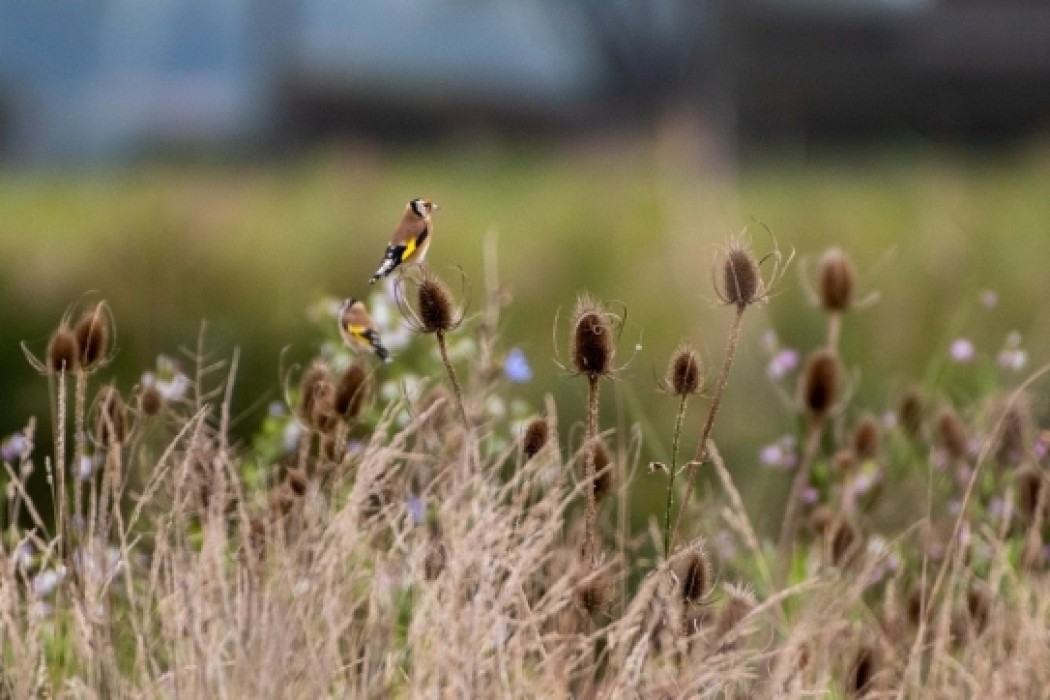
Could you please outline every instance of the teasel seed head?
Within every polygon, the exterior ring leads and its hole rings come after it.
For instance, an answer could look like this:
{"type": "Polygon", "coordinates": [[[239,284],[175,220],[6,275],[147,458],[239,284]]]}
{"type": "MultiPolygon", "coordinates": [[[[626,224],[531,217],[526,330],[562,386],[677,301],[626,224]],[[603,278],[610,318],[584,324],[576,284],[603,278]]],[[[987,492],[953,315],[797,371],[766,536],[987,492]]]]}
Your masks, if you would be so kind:
{"type": "Polygon", "coordinates": [[[330,423],[335,420],[334,391],[330,370],[323,363],[314,361],[302,377],[300,383],[299,411],[301,419],[313,428],[324,431],[328,428],[330,423]]]}
{"type": "Polygon", "coordinates": [[[577,585],[575,591],[576,602],[580,609],[593,616],[604,611],[610,603],[611,586],[608,576],[603,573],[592,573],[577,585]]]}
{"type": "Polygon", "coordinates": [[[99,367],[108,360],[112,320],[107,305],[103,302],[99,302],[83,313],[75,327],[81,366],[86,370],[91,371],[99,367]]]}
{"type": "Polygon", "coordinates": [[[677,574],[679,583],[679,594],[682,601],[687,604],[694,604],[702,602],[708,595],[714,583],[713,571],[709,556],[703,546],[694,546],[694,550],[687,555],[677,574]]]}
{"type": "Polygon", "coordinates": [[[676,396],[683,397],[698,393],[700,391],[703,379],[701,362],[697,353],[691,346],[683,344],[676,351],[669,364],[665,381],[666,387],[670,393],[676,396]]]}
{"type": "Polygon", "coordinates": [[[306,494],[308,486],[308,479],[305,468],[289,468],[286,473],[285,478],[285,483],[289,491],[298,498],[303,498],[306,494]]]}
{"type": "Polygon", "coordinates": [[[148,418],[157,415],[163,409],[165,402],[164,396],[156,386],[152,383],[148,383],[138,391],[139,411],[148,418]]]}
{"type": "Polygon", "coordinates": [[[723,265],[723,282],[721,295],[725,302],[736,306],[741,310],[761,300],[763,292],[763,285],[758,264],[750,250],[745,246],[734,242],[729,247],[725,254],[723,265]]]}
{"type": "Polygon", "coordinates": [[[336,389],[334,401],[335,411],[341,416],[348,420],[354,420],[360,415],[369,389],[367,372],[361,365],[354,363],[349,366],[340,377],[336,389]]]}
{"type": "Polygon", "coordinates": [[[420,331],[424,333],[443,333],[453,330],[457,324],[452,296],[450,291],[440,278],[432,274],[425,274],[419,283],[417,292],[418,310],[418,316],[420,323],[420,331]]]}
{"type": "Polygon", "coordinates": [[[856,527],[843,516],[834,521],[828,533],[828,551],[832,565],[839,567],[846,566],[858,553],[861,537],[856,527]]]}
{"type": "Polygon", "coordinates": [[[1046,476],[1041,468],[1025,465],[1016,472],[1016,496],[1018,511],[1027,521],[1031,521],[1036,515],[1036,511],[1040,506],[1040,497],[1044,500],[1043,506],[1044,510],[1049,504],[1044,492],[1048,485],[1046,476]]]}
{"type": "Polygon", "coordinates": [[[95,433],[98,444],[106,446],[116,445],[124,442],[127,437],[128,423],[125,404],[118,390],[113,385],[107,385],[100,390],[97,396],[96,423],[95,433]]]}
{"type": "Polygon", "coordinates": [[[855,275],[850,260],[840,248],[831,248],[824,253],[820,261],[819,270],[820,298],[821,306],[830,313],[842,313],[848,311],[852,305],[855,275]]]}
{"type": "Polygon", "coordinates": [[[880,665],[878,649],[868,641],[859,645],[851,658],[846,680],[846,687],[847,697],[852,698],[866,697],[873,688],[874,681],[880,669],[880,665]]]}
{"type": "Polygon", "coordinates": [[[76,335],[64,323],[55,330],[49,342],[47,353],[47,369],[51,372],[57,374],[74,371],[79,368],[79,359],[80,355],[76,335]]]}
{"type": "Polygon", "coordinates": [[[877,419],[870,414],[866,414],[858,421],[853,434],[853,450],[859,460],[864,461],[874,459],[878,456],[879,438],[879,425],[877,419]]]}
{"type": "Polygon", "coordinates": [[[826,417],[834,407],[839,398],[841,391],[840,365],[837,355],[828,349],[820,349],[810,355],[800,383],[800,403],[811,417],[818,420],[826,417]]]}
{"type": "Polygon", "coordinates": [[[916,437],[922,429],[924,408],[922,395],[918,389],[913,387],[907,390],[902,397],[898,410],[897,421],[908,437],[916,437]]]}
{"type": "Polygon", "coordinates": [[[715,620],[714,637],[721,643],[725,642],[724,637],[735,630],[740,624],[757,606],[757,600],[754,593],[747,587],[731,583],[723,585],[724,599],[715,620]]]}
{"type": "Polygon", "coordinates": [[[966,458],[969,451],[969,443],[966,426],[952,408],[945,408],[939,414],[936,421],[937,433],[945,450],[952,459],[958,461],[966,458]]]}
{"type": "Polygon", "coordinates": [[[544,448],[549,439],[550,426],[546,418],[542,417],[536,417],[528,425],[525,430],[522,441],[522,448],[526,460],[530,460],[544,448]]]}
{"type": "Polygon", "coordinates": [[[1026,447],[1029,442],[1026,437],[1028,419],[1026,406],[1020,401],[1008,405],[1002,413],[999,423],[995,455],[997,461],[1000,466],[1007,467],[1017,466],[1022,463],[1027,455],[1026,447]]]}
{"type": "Polygon", "coordinates": [[[579,297],[573,316],[572,361],[576,372],[584,375],[593,380],[601,376],[609,375],[612,371],[615,352],[613,330],[610,324],[608,314],[602,306],[588,295],[579,297]]]}

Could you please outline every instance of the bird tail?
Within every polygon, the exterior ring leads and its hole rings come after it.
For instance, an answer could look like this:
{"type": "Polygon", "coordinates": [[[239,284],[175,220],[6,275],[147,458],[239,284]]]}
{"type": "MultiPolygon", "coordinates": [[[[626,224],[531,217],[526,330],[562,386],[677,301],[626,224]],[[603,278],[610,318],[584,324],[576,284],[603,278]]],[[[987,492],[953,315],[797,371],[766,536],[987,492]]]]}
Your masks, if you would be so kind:
{"type": "Polygon", "coordinates": [[[374,331],[368,331],[364,335],[372,349],[381,361],[386,362],[389,360],[389,351],[382,343],[379,334],[374,331]]]}
{"type": "Polygon", "coordinates": [[[373,284],[380,279],[390,274],[402,260],[401,260],[404,250],[403,246],[389,245],[380,266],[370,279],[369,283],[373,284]]]}

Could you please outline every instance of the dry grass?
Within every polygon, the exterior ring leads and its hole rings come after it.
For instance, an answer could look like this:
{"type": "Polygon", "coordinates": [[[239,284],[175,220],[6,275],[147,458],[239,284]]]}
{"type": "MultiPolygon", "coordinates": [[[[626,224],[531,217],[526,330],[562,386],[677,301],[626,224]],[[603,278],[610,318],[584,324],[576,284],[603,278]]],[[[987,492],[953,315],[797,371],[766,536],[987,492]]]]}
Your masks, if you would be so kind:
{"type": "MultiPolygon", "coordinates": [[[[507,392],[495,330],[500,303],[492,274],[483,311],[443,337],[441,354],[410,370],[368,369],[366,402],[334,399],[344,368],[357,362],[328,344],[302,382],[290,374],[286,400],[251,446],[231,442],[229,410],[238,360],[212,361],[201,344],[187,355],[185,374],[167,361],[123,399],[103,378],[105,363],[40,363],[59,426],[50,441],[34,434],[34,423],[4,445],[7,524],[0,563],[0,686],[5,697],[316,698],[320,697],[629,698],[727,697],[1040,697],[1050,681],[1050,588],[1047,584],[1047,446],[1039,427],[1037,376],[1014,391],[991,391],[979,406],[957,407],[958,430],[969,431],[971,450],[952,444],[950,458],[922,411],[875,436],[864,408],[851,406],[849,388],[821,409],[820,430],[807,447],[791,537],[778,548],[761,540],[714,442],[697,444],[698,469],[716,471],[723,493],[698,505],[681,498],[680,547],[662,558],[672,512],[650,513],[651,533],[626,532],[626,498],[597,497],[595,439],[613,446],[609,468],[621,496],[643,479],[633,439],[601,430],[592,406],[587,428],[559,425],[552,400],[523,448],[521,438],[532,411],[501,398],[507,392]],[[58,517],[30,498],[25,485],[35,470],[46,471],[58,517]],[[922,504],[901,526],[899,502],[922,504]],[[853,426],[866,420],[864,442],[853,440],[853,426]],[[446,367],[455,389],[451,394],[439,377],[446,367]]],[[[793,407],[802,428],[812,405],[793,407]]],[[[692,490],[693,480],[682,478],[676,490],[692,490]]],[[[711,436],[711,407],[701,435],[711,436]]]]}

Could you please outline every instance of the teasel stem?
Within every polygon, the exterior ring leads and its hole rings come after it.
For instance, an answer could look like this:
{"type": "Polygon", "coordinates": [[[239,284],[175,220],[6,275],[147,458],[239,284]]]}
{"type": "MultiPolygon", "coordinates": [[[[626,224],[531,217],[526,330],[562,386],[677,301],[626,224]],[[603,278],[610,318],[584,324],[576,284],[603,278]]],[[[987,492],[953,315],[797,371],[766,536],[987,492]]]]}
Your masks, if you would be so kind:
{"type": "Polygon", "coordinates": [[[462,393],[461,387],[453,366],[449,360],[444,332],[438,330],[435,334],[443,364],[451,384],[456,401],[458,410],[465,429],[469,431],[470,427],[462,393]]]}
{"type": "Polygon", "coordinates": [[[75,405],[74,409],[75,415],[75,448],[73,465],[74,469],[73,485],[74,507],[74,518],[76,522],[83,522],[83,484],[79,476],[80,465],[85,453],[84,451],[86,436],[85,428],[86,412],[86,397],[88,372],[81,367],[76,371],[75,394],[75,405]]]}
{"type": "Polygon", "coordinates": [[[781,562],[779,576],[781,583],[786,581],[790,566],[794,540],[797,534],[799,515],[801,511],[802,496],[809,481],[813,465],[823,432],[824,421],[818,417],[810,422],[802,456],[788,498],[778,544],[778,550],[781,562]]]}
{"type": "Polygon", "coordinates": [[[664,551],[665,559],[670,557],[671,531],[671,515],[673,507],[673,498],[675,481],[678,465],[677,461],[679,451],[681,431],[688,400],[687,394],[680,397],[672,443],[672,449],[671,462],[668,479],[665,509],[664,538],[664,551]]]}
{"type": "Polygon", "coordinates": [[[842,318],[842,312],[830,311],[828,317],[828,327],[827,348],[837,354],[839,347],[839,339],[841,334],[842,318]]]}
{"type": "Polygon", "coordinates": [[[54,429],[56,482],[57,498],[55,502],[57,506],[56,521],[57,538],[59,545],[60,559],[64,559],[69,553],[69,549],[65,540],[68,521],[66,510],[67,497],[66,492],[66,424],[67,402],[67,372],[58,372],[58,386],[56,406],[56,419],[54,429]]]}
{"type": "Polygon", "coordinates": [[[591,374],[588,378],[588,405],[585,456],[585,493],[586,497],[585,514],[585,537],[583,557],[588,567],[593,569],[596,564],[596,536],[597,502],[595,490],[597,480],[596,475],[597,434],[599,399],[599,377],[591,374]]]}
{"type": "Polygon", "coordinates": [[[713,392],[711,405],[702,430],[694,461],[690,463],[687,486],[671,537],[667,547],[669,552],[680,527],[683,515],[690,501],[696,480],[697,470],[706,457],[706,445],[712,429],[714,421],[720,407],[722,396],[726,386],[738,343],[746,305],[738,304],[727,341],[723,363],[713,392]]]}

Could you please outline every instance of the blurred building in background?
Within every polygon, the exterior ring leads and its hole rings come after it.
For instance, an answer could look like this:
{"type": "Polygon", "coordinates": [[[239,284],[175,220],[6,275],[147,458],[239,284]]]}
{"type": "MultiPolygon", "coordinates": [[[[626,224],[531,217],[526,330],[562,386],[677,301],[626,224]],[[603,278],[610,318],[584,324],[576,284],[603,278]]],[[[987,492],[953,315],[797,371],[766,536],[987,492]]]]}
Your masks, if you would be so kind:
{"type": "Polygon", "coordinates": [[[394,136],[439,134],[475,128],[559,130],[652,123],[670,113],[695,115],[708,131],[729,142],[796,141],[832,136],[854,137],[894,131],[963,138],[1024,135],[1050,126],[1050,3],[1033,0],[269,0],[0,0],[0,157],[26,162],[98,162],[159,152],[265,151],[339,132],[394,136]]]}

